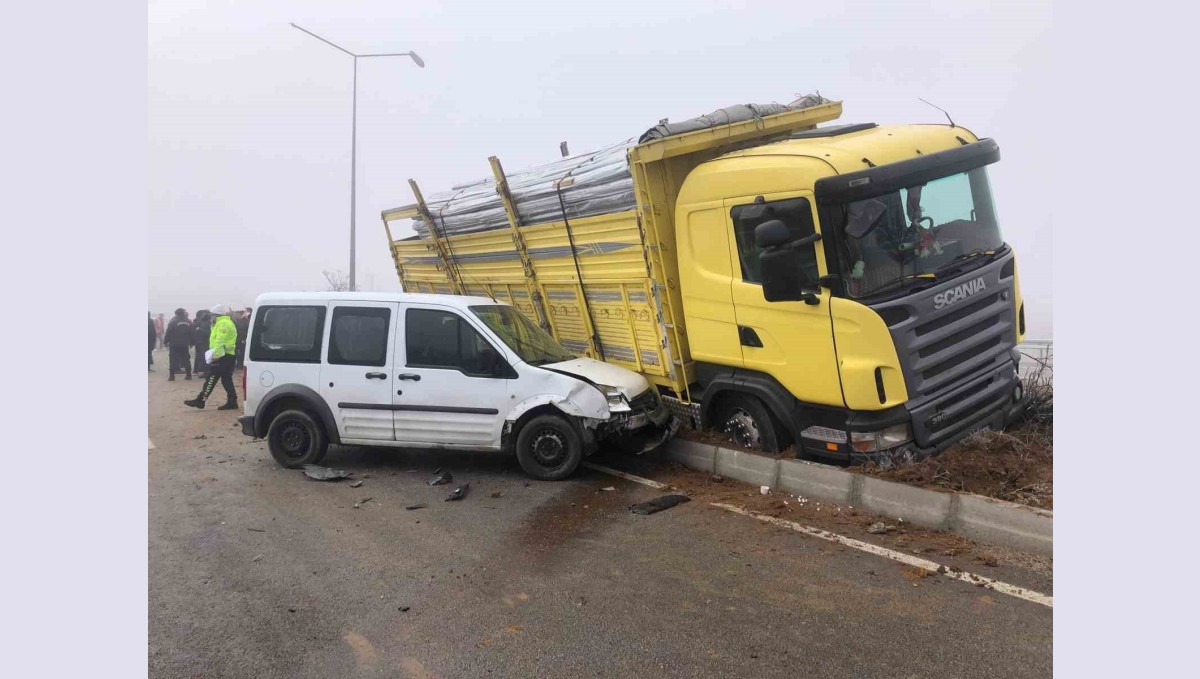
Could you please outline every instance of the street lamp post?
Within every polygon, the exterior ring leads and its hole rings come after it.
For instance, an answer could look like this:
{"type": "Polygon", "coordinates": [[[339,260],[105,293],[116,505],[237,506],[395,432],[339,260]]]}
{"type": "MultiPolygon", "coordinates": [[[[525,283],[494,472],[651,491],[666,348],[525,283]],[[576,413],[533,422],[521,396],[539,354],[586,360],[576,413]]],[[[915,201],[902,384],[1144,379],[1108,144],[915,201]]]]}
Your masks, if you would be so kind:
{"type": "Polygon", "coordinates": [[[405,56],[410,57],[418,67],[424,68],[424,61],[414,52],[363,54],[354,53],[314,33],[291,22],[291,26],[337,49],[353,58],[353,85],[351,163],[350,196],[350,251],[349,282],[350,290],[356,290],[356,217],[355,212],[356,200],[356,135],[357,113],[357,62],[359,58],[405,56]]]}

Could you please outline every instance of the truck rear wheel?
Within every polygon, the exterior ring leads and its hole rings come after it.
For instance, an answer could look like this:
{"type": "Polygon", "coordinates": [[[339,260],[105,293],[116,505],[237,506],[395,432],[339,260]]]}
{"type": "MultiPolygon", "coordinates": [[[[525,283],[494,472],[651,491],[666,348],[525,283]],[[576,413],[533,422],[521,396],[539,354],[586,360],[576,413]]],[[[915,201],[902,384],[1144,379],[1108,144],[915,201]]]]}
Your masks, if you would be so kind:
{"type": "Polygon", "coordinates": [[[286,410],[277,414],[271,421],[267,434],[268,448],[273,458],[282,466],[289,468],[299,468],[307,464],[317,464],[324,458],[329,444],[323,427],[307,412],[300,410],[286,410]]]}
{"type": "Polygon", "coordinates": [[[583,458],[583,449],[581,437],[569,421],[554,415],[542,415],[532,419],[521,428],[516,441],[516,454],[522,469],[533,478],[546,481],[557,481],[568,477],[576,470],[583,458]]]}
{"type": "Polygon", "coordinates": [[[742,447],[767,453],[777,453],[791,441],[787,431],[758,398],[747,394],[733,393],[722,396],[714,411],[713,428],[732,437],[736,443],[742,447]]]}

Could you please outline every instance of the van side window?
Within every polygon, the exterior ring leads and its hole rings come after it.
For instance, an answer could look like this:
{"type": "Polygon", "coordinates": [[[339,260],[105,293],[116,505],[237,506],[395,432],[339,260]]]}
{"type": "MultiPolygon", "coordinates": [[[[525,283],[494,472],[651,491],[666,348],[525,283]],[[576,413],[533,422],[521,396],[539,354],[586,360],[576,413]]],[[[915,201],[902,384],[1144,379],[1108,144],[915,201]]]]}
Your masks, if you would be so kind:
{"type": "MultiPolygon", "coordinates": [[[[761,205],[746,205],[733,207],[731,212],[743,281],[760,284],[762,280],[759,256],[760,251],[755,244],[754,231],[757,226],[772,219],[779,219],[785,223],[794,241],[813,234],[815,229],[809,201],[803,197],[778,201],[768,202],[761,205]]],[[[810,275],[808,280],[816,280],[819,276],[816,263],[815,244],[810,244],[801,249],[802,266],[810,275]]]]}
{"type": "Polygon", "coordinates": [[[493,376],[498,355],[488,342],[472,327],[458,315],[445,311],[426,309],[407,309],[405,320],[405,338],[406,366],[413,367],[457,369],[468,375],[493,376]]]}
{"type": "Polygon", "coordinates": [[[378,307],[354,307],[343,306],[335,307],[332,314],[328,360],[330,364],[371,366],[380,367],[387,365],[388,338],[390,323],[390,309],[378,307]]]}
{"type": "Polygon", "coordinates": [[[320,363],[326,306],[264,306],[257,310],[248,348],[249,357],[251,361],[306,363],[320,363]]]}

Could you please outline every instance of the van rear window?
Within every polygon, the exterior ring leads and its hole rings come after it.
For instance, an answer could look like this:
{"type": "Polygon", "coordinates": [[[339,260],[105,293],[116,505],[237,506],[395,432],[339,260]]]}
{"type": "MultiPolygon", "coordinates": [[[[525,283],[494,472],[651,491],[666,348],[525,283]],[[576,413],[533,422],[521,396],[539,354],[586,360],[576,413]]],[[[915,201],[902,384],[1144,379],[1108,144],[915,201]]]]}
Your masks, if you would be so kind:
{"type": "Polygon", "coordinates": [[[321,363],[322,337],[326,310],[325,306],[265,306],[257,310],[249,344],[249,357],[251,361],[275,362],[321,363]]]}

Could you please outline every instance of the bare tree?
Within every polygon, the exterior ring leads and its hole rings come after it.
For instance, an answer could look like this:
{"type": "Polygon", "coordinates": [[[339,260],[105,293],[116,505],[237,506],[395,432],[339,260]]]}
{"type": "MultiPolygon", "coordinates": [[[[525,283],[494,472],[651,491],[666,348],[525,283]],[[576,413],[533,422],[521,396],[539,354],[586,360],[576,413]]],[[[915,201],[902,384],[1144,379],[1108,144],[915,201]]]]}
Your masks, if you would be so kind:
{"type": "Polygon", "coordinates": [[[327,282],[329,291],[343,292],[351,290],[348,276],[342,270],[330,271],[326,270],[322,272],[327,282]]]}

